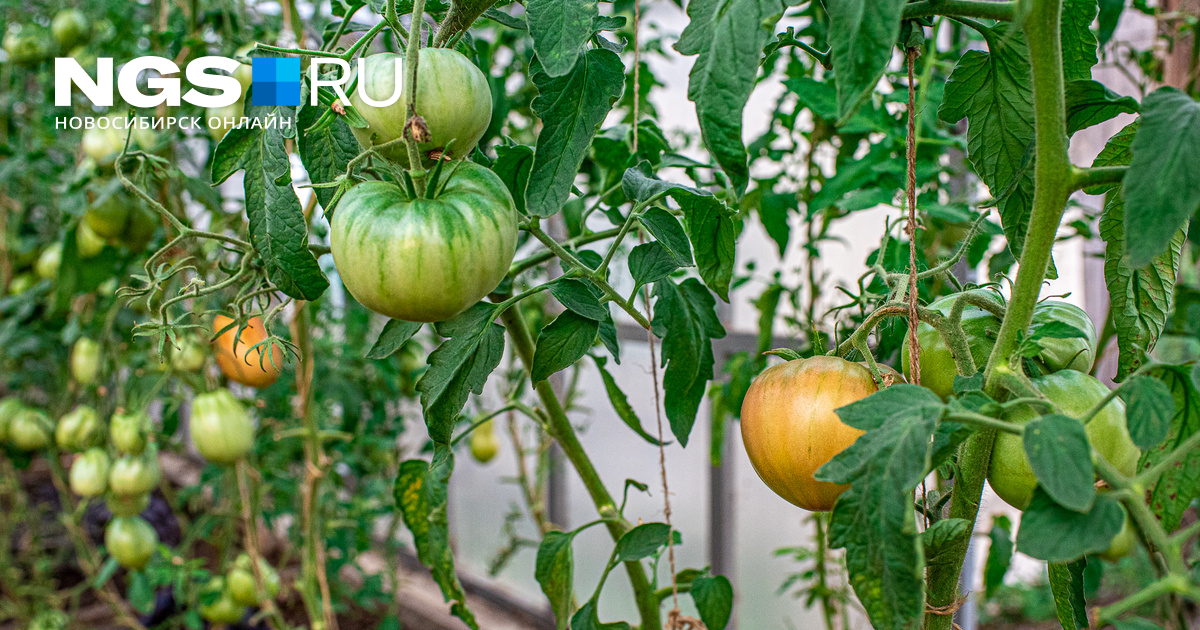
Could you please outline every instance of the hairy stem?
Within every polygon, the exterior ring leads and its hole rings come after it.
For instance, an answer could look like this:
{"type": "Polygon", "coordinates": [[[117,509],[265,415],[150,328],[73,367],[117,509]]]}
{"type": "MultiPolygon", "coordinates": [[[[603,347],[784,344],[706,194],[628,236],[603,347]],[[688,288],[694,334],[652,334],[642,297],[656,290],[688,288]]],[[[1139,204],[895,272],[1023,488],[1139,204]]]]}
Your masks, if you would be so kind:
{"type": "MultiPolygon", "coordinates": [[[[1028,232],[1010,302],[985,372],[985,391],[995,398],[1002,393],[994,374],[999,366],[1007,369],[1009,358],[1016,347],[1019,334],[1029,326],[1050,259],[1052,248],[1071,188],[1071,168],[1065,122],[1064,86],[1060,32],[1061,0],[1033,0],[1030,13],[1023,24],[1029,48],[1034,88],[1036,150],[1034,197],[1028,232]]],[[[959,476],[956,480],[949,516],[975,522],[996,435],[995,428],[974,433],[964,444],[959,455],[959,476]]],[[[929,605],[936,607],[946,606],[956,601],[961,570],[968,546],[964,541],[942,555],[947,559],[929,567],[927,579],[929,605]]],[[[951,630],[952,616],[928,612],[925,626],[930,630],[951,630]]],[[[942,0],[941,6],[951,5],[950,0],[942,0]]]]}
{"type": "MultiPolygon", "coordinates": [[[[584,449],[559,400],[548,381],[543,380],[535,385],[535,390],[543,406],[547,419],[546,431],[560,445],[564,454],[579,475],[614,541],[618,540],[632,527],[621,515],[614,500],[584,449]]],[[[643,630],[662,628],[659,611],[659,604],[644,566],[640,561],[625,562],[625,567],[634,591],[643,630]]],[[[500,317],[508,332],[516,353],[528,371],[532,365],[535,345],[519,309],[507,309],[500,317]]]]}
{"type": "Polygon", "coordinates": [[[1005,2],[996,2],[976,0],[920,0],[906,5],[903,12],[903,18],[908,19],[938,15],[961,17],[968,17],[1008,21],[1012,20],[1016,10],[1017,2],[1013,1],[1005,2]]]}
{"type": "MultiPolygon", "coordinates": [[[[415,120],[417,113],[417,77],[419,61],[421,26],[423,20],[425,0],[414,0],[412,15],[406,53],[406,73],[404,90],[407,102],[405,138],[408,137],[407,146],[410,172],[418,195],[423,197],[426,188],[425,175],[417,142],[415,120]]],[[[388,0],[389,13],[395,14],[395,0],[388,0]]]]}

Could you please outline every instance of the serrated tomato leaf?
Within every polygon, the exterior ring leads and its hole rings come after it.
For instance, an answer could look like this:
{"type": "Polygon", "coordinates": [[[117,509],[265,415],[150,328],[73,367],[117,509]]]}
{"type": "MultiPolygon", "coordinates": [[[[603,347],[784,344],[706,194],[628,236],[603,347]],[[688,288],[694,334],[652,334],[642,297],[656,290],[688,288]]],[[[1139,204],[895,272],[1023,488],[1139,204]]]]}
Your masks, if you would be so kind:
{"type": "Polygon", "coordinates": [[[432,462],[416,459],[402,462],[396,481],[394,491],[396,505],[413,536],[418,558],[430,570],[446,601],[451,603],[451,612],[472,629],[478,630],[479,626],[467,606],[465,595],[455,570],[447,513],[448,503],[448,484],[454,465],[453,454],[447,445],[435,445],[432,462]]]}
{"type": "Polygon", "coordinates": [[[709,291],[694,278],[689,278],[677,285],[669,277],[655,283],[653,294],[655,298],[652,325],[652,332],[663,340],[661,351],[661,364],[666,367],[663,376],[664,408],[674,434],[682,445],[686,445],[708,382],[713,378],[714,358],[711,339],[724,337],[725,331],[715,311],[715,300],[709,291]]]}
{"type": "Polygon", "coordinates": [[[504,350],[504,333],[502,327],[493,323],[496,313],[496,305],[479,303],[456,317],[437,324],[437,332],[447,338],[427,358],[428,368],[417,384],[426,423],[430,437],[436,444],[450,444],[454,424],[470,393],[480,394],[489,376],[501,360],[504,350]]]}

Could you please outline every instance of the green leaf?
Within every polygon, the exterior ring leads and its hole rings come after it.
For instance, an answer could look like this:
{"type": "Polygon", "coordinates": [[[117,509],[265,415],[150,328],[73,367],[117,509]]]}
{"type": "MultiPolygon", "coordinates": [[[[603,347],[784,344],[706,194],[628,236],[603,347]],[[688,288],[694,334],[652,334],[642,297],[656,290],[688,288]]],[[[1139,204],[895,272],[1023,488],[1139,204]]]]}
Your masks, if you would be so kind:
{"type": "Polygon", "coordinates": [[[1090,28],[1098,13],[1098,0],[1064,0],[1062,7],[1061,24],[1061,39],[1064,79],[1068,82],[1091,79],[1091,68],[1098,62],[1097,51],[1098,43],[1095,35],[1090,28]]]}
{"type": "MultiPolygon", "coordinates": [[[[1180,444],[1200,430],[1200,390],[1190,377],[1188,366],[1159,366],[1149,370],[1148,375],[1158,379],[1167,385],[1175,399],[1175,410],[1166,439],[1151,449],[1145,450],[1139,462],[1139,470],[1145,470],[1157,464],[1180,444]]],[[[1194,473],[1200,469],[1200,449],[1194,449],[1180,460],[1177,464],[1166,469],[1150,491],[1149,506],[1160,519],[1165,530],[1171,532],[1179,527],[1184,512],[1195,499],[1200,498],[1200,476],[1194,473]]]]}
{"type": "Polygon", "coordinates": [[[538,549],[536,561],[535,577],[549,601],[559,629],[568,627],[573,595],[573,553],[572,544],[576,532],[551,531],[546,533],[538,549]]]}
{"type": "Polygon", "coordinates": [[[790,227],[788,221],[790,215],[798,210],[798,202],[796,194],[792,193],[784,194],[777,194],[771,193],[762,195],[761,203],[757,207],[759,217],[768,235],[777,245],[779,254],[781,258],[785,255],[790,237],[790,227]]]}
{"type": "Polygon", "coordinates": [[[1088,79],[1069,82],[1066,86],[1067,130],[1069,136],[1080,130],[1109,120],[1122,113],[1137,114],[1140,108],[1137,100],[1128,96],[1120,96],[1099,82],[1088,79]]]}
{"type": "Polygon", "coordinates": [[[592,23],[598,12],[596,0],[528,0],[526,7],[526,19],[530,33],[533,38],[534,50],[545,72],[552,77],[562,76],[572,70],[581,50],[593,33],[592,23]]]}
{"type": "Polygon", "coordinates": [[[946,123],[955,123],[965,117],[968,121],[968,158],[976,172],[998,200],[1002,226],[1013,254],[1019,256],[1024,244],[1032,202],[1033,186],[1032,169],[1028,167],[1032,154],[1026,155],[1034,143],[1032,78],[1024,35],[1020,32],[1007,33],[1003,24],[985,31],[990,52],[971,50],[964,54],[949,77],[938,115],[946,123]]]}
{"type": "Polygon", "coordinates": [[[724,576],[718,575],[714,576],[705,574],[694,578],[691,582],[690,591],[702,621],[707,630],[724,630],[731,618],[734,596],[733,588],[729,580],[724,576]]]}
{"type": "Polygon", "coordinates": [[[264,262],[269,280],[281,291],[293,298],[310,301],[318,298],[328,286],[328,281],[309,248],[308,227],[298,199],[292,187],[291,166],[282,129],[277,127],[255,130],[239,164],[245,169],[244,186],[246,211],[249,221],[250,241],[264,262]]]}
{"type": "Polygon", "coordinates": [[[671,192],[671,196],[680,206],[684,214],[687,232],[692,245],[698,271],[705,284],[725,301],[729,301],[728,293],[732,279],[736,257],[735,248],[738,228],[734,221],[733,213],[723,202],[708,194],[699,194],[677,189],[671,192]]]}
{"type": "Polygon", "coordinates": [[[523,214],[526,212],[526,192],[529,179],[534,160],[534,151],[532,147],[521,145],[498,145],[496,149],[497,157],[491,168],[504,182],[513,198],[517,211],[523,214]]]}
{"type": "Polygon", "coordinates": [[[1131,266],[1125,253],[1127,223],[1125,205],[1119,190],[1108,192],[1104,211],[1099,222],[1100,235],[1106,244],[1105,257],[1105,279],[1110,297],[1110,306],[1118,340],[1118,368],[1116,378],[1119,382],[1141,366],[1143,354],[1153,349],[1165,326],[1173,304],[1177,270],[1186,234],[1184,230],[1178,230],[1168,250],[1156,256],[1151,265],[1138,269],[1131,266]]]}
{"type": "Polygon", "coordinates": [[[694,102],[704,144],[728,177],[736,194],[745,193],[749,180],[748,156],[742,138],[743,110],[755,85],[763,49],[772,37],[775,25],[785,8],[782,0],[692,0],[687,4],[688,24],[674,48],[683,55],[698,55],[689,77],[688,98],[694,102]]]}
{"type": "Polygon", "coordinates": [[[389,319],[375,343],[367,353],[366,358],[371,359],[385,359],[400,349],[421,327],[421,323],[401,321],[389,319]]]}
{"type": "Polygon", "coordinates": [[[214,185],[221,184],[232,175],[243,168],[243,160],[245,155],[258,141],[258,136],[262,133],[262,129],[253,129],[244,126],[230,129],[218,144],[214,151],[211,167],[211,175],[214,185]]]}
{"type": "Polygon", "coordinates": [[[472,629],[478,630],[479,626],[467,606],[464,592],[455,571],[454,558],[450,545],[450,536],[447,512],[449,479],[454,466],[453,455],[448,446],[437,444],[431,463],[416,459],[406,461],[401,464],[394,491],[396,505],[413,536],[418,558],[430,570],[446,601],[451,603],[451,612],[472,629]]]}
{"type": "Polygon", "coordinates": [[[417,384],[426,423],[430,437],[436,444],[450,444],[454,424],[470,393],[480,394],[490,374],[498,364],[504,354],[504,333],[502,327],[491,322],[496,316],[495,305],[479,303],[459,315],[435,326],[439,334],[447,338],[427,358],[428,368],[417,384]]]}
{"type": "Polygon", "coordinates": [[[1143,375],[1132,377],[1121,386],[1121,396],[1126,404],[1126,415],[1129,432],[1135,444],[1144,451],[1159,445],[1167,435],[1176,412],[1176,402],[1171,390],[1161,381],[1155,378],[1143,375]]]}
{"type": "Polygon", "coordinates": [[[1087,615],[1084,591],[1084,570],[1087,560],[1081,559],[1067,563],[1049,563],[1048,568],[1049,581],[1059,622],[1064,630],[1086,630],[1090,627],[1087,615]]]}
{"type": "Polygon", "coordinates": [[[1024,512],[1017,536],[1017,549],[1027,555],[1050,562],[1070,562],[1087,554],[1105,551],[1124,523],[1124,512],[1117,499],[1104,493],[1096,496],[1091,510],[1085,514],[1057,505],[1042,488],[1037,487],[1028,507],[1024,512]]]}
{"type": "Polygon", "coordinates": [[[1041,487],[1061,506],[1083,513],[1088,512],[1092,507],[1095,496],[1095,474],[1091,458],[1091,448],[1083,425],[1079,420],[1058,414],[1050,414],[1034,420],[1026,425],[1023,440],[1025,452],[1041,487]]]}
{"type": "Polygon", "coordinates": [[[572,616],[570,626],[571,630],[631,630],[630,626],[627,622],[601,623],[598,618],[597,603],[595,597],[586,603],[572,616]]]}
{"type": "Polygon", "coordinates": [[[1125,5],[1126,0],[1099,0],[1098,31],[1098,42],[1099,46],[1104,46],[1110,41],[1113,34],[1114,34],[1125,5]]]}
{"type": "Polygon", "coordinates": [[[615,412],[624,423],[637,434],[652,445],[659,446],[659,441],[655,437],[646,432],[638,416],[624,393],[619,387],[612,375],[606,368],[606,360],[602,357],[593,357],[603,382],[606,392],[615,412]]]}
{"type": "Polygon", "coordinates": [[[625,77],[624,67],[619,56],[608,50],[592,49],[580,56],[570,72],[555,78],[539,67],[532,73],[532,80],[539,93],[532,103],[533,110],[544,123],[538,138],[526,193],[527,212],[535,216],[548,217],[558,212],[569,197],[575,177],[597,130],[623,92],[625,77]]]}
{"type": "Polygon", "coordinates": [[[1143,105],[1142,122],[1132,143],[1132,158],[1124,182],[1124,200],[1128,207],[1125,217],[1126,246],[1131,267],[1139,269],[1155,262],[1155,258],[1172,249],[1178,232],[1200,206],[1200,152],[1200,104],[1186,94],[1172,88],[1160,88],[1145,98],[1143,105]]]}
{"type": "MultiPolygon", "coordinates": [[[[360,147],[350,128],[341,117],[336,117],[333,123],[318,131],[299,134],[298,145],[299,154],[311,181],[315,184],[331,183],[344,174],[349,163],[360,152],[360,147]]],[[[300,110],[297,123],[303,130],[314,124],[326,109],[322,107],[305,107],[300,110]]],[[[322,207],[328,210],[337,189],[314,187],[313,191],[322,207]]]]}
{"type": "Polygon", "coordinates": [[[668,278],[655,283],[654,295],[655,299],[652,326],[653,333],[663,340],[661,351],[661,362],[666,368],[663,375],[664,408],[674,434],[682,446],[686,445],[708,382],[713,376],[714,360],[711,339],[724,337],[725,331],[715,311],[715,299],[695,278],[687,278],[679,286],[668,278]]]}
{"type": "Polygon", "coordinates": [[[1005,516],[1000,515],[994,518],[991,530],[989,532],[990,545],[984,571],[985,598],[992,598],[997,588],[1003,584],[1004,577],[1010,565],[1014,548],[1011,532],[1011,521],[1005,516]]]}
{"type": "Polygon", "coordinates": [[[972,523],[963,518],[945,518],[935,522],[927,529],[922,532],[922,542],[927,563],[934,563],[941,554],[959,547],[968,540],[971,532],[972,523]]]}
{"type": "Polygon", "coordinates": [[[649,162],[643,160],[636,165],[625,170],[622,177],[622,190],[626,197],[632,201],[640,203],[665,194],[673,189],[682,189],[690,191],[696,194],[705,194],[700,191],[685,185],[661,180],[656,177],[649,162]]]}
{"type": "Polygon", "coordinates": [[[614,552],[614,562],[626,562],[639,560],[656,555],[661,550],[667,546],[671,532],[670,526],[665,523],[646,523],[637,526],[627,532],[618,540],[614,552]]]}
{"type": "Polygon", "coordinates": [[[815,472],[818,480],[852,484],[835,504],[829,531],[831,547],[845,548],[850,581],[875,628],[886,630],[906,630],[916,627],[924,612],[924,556],[914,517],[911,493],[924,478],[931,456],[933,435],[945,406],[935,394],[918,386],[898,384],[836,410],[841,421],[867,433],[815,472]]]}
{"type": "Polygon", "coordinates": [[[566,308],[581,316],[599,321],[604,321],[610,317],[610,312],[607,306],[601,303],[586,283],[580,280],[568,279],[557,282],[551,289],[551,294],[566,308]]]}
{"type": "Polygon", "coordinates": [[[629,261],[629,267],[635,283],[635,287],[640,287],[657,281],[668,276],[680,266],[671,252],[659,242],[651,242],[638,245],[630,252],[629,261]]]}
{"type": "Polygon", "coordinates": [[[563,312],[540,331],[537,342],[531,370],[532,379],[534,383],[544,380],[553,374],[569,367],[585,355],[595,342],[597,336],[599,324],[597,320],[587,318],[568,310],[563,312]]]}
{"type": "Polygon", "coordinates": [[[837,84],[837,95],[839,122],[847,122],[861,104],[870,97],[886,69],[899,36],[904,0],[843,0],[828,4],[830,53],[837,84]]]}
{"type": "Polygon", "coordinates": [[[689,266],[693,264],[692,250],[687,234],[676,218],[669,212],[661,208],[653,207],[646,211],[640,219],[642,223],[655,239],[672,253],[679,266],[689,266]]]}

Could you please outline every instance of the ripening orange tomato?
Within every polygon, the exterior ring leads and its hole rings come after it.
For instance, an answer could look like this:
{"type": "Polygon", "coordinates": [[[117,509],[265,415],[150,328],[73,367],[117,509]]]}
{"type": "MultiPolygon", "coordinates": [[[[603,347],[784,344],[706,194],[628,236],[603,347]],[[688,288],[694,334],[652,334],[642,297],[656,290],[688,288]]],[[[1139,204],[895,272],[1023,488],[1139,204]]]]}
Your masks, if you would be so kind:
{"type": "MultiPolygon", "coordinates": [[[[867,367],[833,356],[815,356],[810,358],[794,360],[768,368],[756,377],[748,390],[741,409],[741,430],[744,446],[755,470],[766,485],[783,498],[797,506],[810,511],[829,511],[848,486],[815,480],[814,472],[839,453],[854,443],[863,432],[844,424],[834,410],[874,394],[878,388],[867,367]]],[[[894,370],[880,365],[885,381],[898,382],[903,380],[894,370]]]]}
{"type": "Polygon", "coordinates": [[[216,361],[221,372],[232,381],[255,388],[265,388],[274,383],[279,377],[280,369],[285,359],[285,351],[280,345],[273,345],[270,353],[264,354],[267,346],[253,347],[268,337],[261,318],[252,317],[239,334],[236,325],[232,326],[233,320],[223,315],[217,315],[214,319],[213,327],[214,333],[219,332],[228,327],[230,328],[219,335],[213,344],[216,361]]]}

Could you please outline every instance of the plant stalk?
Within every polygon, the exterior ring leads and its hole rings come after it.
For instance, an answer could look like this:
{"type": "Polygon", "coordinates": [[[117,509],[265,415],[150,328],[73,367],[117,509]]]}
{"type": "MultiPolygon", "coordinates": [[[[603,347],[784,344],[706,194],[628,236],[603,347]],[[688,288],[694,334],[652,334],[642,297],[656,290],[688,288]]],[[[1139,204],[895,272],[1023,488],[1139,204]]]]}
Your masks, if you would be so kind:
{"type": "MultiPolygon", "coordinates": [[[[1017,344],[1018,335],[1029,326],[1051,256],[1051,252],[1071,188],[1071,165],[1068,154],[1068,137],[1066,133],[1063,71],[1060,26],[1061,22],[1061,0],[1033,0],[1030,12],[1024,23],[1030,56],[1034,90],[1036,151],[1035,160],[1035,191],[1029,226],[1011,299],[985,372],[985,391],[995,398],[1002,393],[994,375],[998,367],[1006,367],[1017,344]]],[[[963,445],[959,459],[959,476],[956,480],[949,516],[975,522],[996,435],[994,428],[974,433],[963,445]]],[[[964,541],[942,555],[946,560],[928,568],[927,583],[929,605],[935,607],[948,606],[957,600],[960,572],[969,545],[964,541]]],[[[928,612],[924,626],[930,630],[951,630],[953,616],[928,612]]]]}
{"type": "MultiPolygon", "coordinates": [[[[546,426],[547,431],[558,443],[580,477],[614,541],[619,540],[632,526],[624,519],[590,459],[586,453],[559,400],[549,382],[543,380],[535,385],[535,389],[544,408],[548,422],[546,426]]],[[[631,561],[624,564],[634,591],[643,630],[656,630],[662,627],[659,606],[653,587],[640,561],[631,561]]],[[[516,353],[521,359],[527,370],[532,366],[535,345],[519,309],[509,308],[499,316],[508,331],[516,353]]]]}

